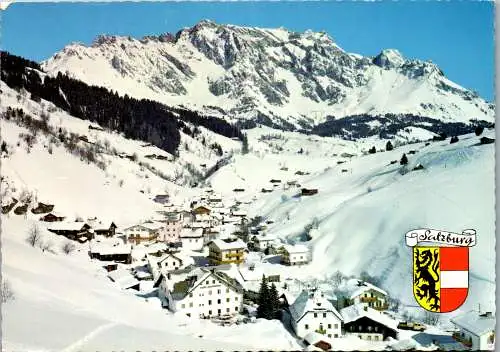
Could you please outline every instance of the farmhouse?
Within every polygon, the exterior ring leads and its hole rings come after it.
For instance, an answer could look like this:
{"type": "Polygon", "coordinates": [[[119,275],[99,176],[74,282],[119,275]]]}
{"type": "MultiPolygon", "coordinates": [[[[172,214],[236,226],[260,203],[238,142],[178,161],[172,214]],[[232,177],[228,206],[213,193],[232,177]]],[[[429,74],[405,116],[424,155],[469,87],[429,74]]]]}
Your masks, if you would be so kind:
{"type": "Polygon", "coordinates": [[[51,212],[45,215],[40,218],[40,221],[49,222],[59,222],[64,220],[65,218],[65,216],[59,213],[53,212],[51,212]]]}
{"type": "Polygon", "coordinates": [[[394,339],[398,339],[397,324],[399,323],[381,312],[361,304],[356,304],[342,309],[340,311],[344,321],[344,330],[346,334],[350,334],[356,336],[361,339],[371,341],[383,341],[390,337],[394,339]]]}
{"type": "Polygon", "coordinates": [[[214,269],[198,268],[193,271],[182,281],[169,280],[167,276],[162,274],[155,284],[158,288],[158,294],[163,307],[167,308],[174,312],[182,312],[191,317],[205,318],[226,315],[235,315],[242,311],[243,297],[243,289],[239,283],[221,271],[214,269]]]}
{"type": "Polygon", "coordinates": [[[291,325],[297,336],[303,338],[311,332],[316,332],[324,335],[330,338],[337,338],[341,336],[342,332],[342,317],[319,289],[314,289],[310,290],[304,290],[295,300],[293,304],[289,307],[291,318],[291,325]]]}
{"type": "Polygon", "coordinates": [[[125,237],[128,241],[132,243],[139,244],[145,242],[150,242],[156,240],[159,236],[161,230],[163,226],[162,224],[151,221],[148,221],[141,224],[131,226],[124,229],[125,237]]]}
{"type": "Polygon", "coordinates": [[[388,309],[387,296],[386,292],[372,284],[356,279],[349,279],[341,284],[338,288],[337,291],[339,299],[339,307],[341,308],[356,304],[360,304],[379,310],[384,310],[388,309]]]}
{"type": "Polygon", "coordinates": [[[284,245],[282,251],[282,255],[281,260],[282,264],[294,266],[295,265],[301,265],[306,264],[310,262],[310,252],[309,248],[304,245],[284,245]]]}
{"type": "Polygon", "coordinates": [[[89,221],[89,223],[93,230],[96,235],[102,235],[108,237],[110,237],[115,236],[116,230],[117,227],[115,223],[110,221],[106,222],[103,222],[89,221]]]}
{"type": "Polygon", "coordinates": [[[109,261],[122,262],[127,264],[131,263],[131,245],[122,243],[120,240],[114,239],[103,239],[99,240],[95,239],[90,242],[89,256],[93,259],[97,259],[103,261],[109,261]]]}
{"type": "Polygon", "coordinates": [[[459,331],[453,334],[453,338],[472,350],[495,350],[495,327],[496,321],[495,317],[491,312],[481,313],[474,311],[470,311],[468,312],[454,317],[450,320],[456,327],[459,331]]]}
{"type": "Polygon", "coordinates": [[[180,236],[180,240],[182,244],[182,248],[186,250],[198,251],[202,250],[204,243],[204,238],[203,229],[193,229],[185,228],[181,230],[180,236]]]}
{"type": "Polygon", "coordinates": [[[216,239],[208,243],[209,251],[209,261],[211,265],[217,265],[233,263],[238,264],[242,263],[244,260],[244,251],[246,248],[246,244],[239,239],[216,239]]]}
{"type": "Polygon", "coordinates": [[[47,227],[48,230],[59,235],[61,235],[73,240],[76,240],[81,238],[85,238],[88,240],[93,237],[93,233],[90,231],[91,227],[87,223],[83,222],[63,222],[58,221],[56,222],[50,223],[47,227]]]}
{"type": "Polygon", "coordinates": [[[45,204],[41,202],[39,202],[37,206],[30,211],[34,214],[39,214],[48,213],[52,211],[54,207],[54,205],[50,204],[45,204]]]}

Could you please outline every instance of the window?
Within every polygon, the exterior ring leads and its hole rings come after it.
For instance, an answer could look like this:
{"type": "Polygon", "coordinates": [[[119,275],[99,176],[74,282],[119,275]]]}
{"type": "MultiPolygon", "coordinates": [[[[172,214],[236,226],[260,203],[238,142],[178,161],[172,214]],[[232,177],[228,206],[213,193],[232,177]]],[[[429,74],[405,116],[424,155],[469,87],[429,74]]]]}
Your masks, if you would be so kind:
{"type": "Polygon", "coordinates": [[[329,324],[327,325],[328,329],[331,329],[331,324],[329,324]]]}
{"type": "Polygon", "coordinates": [[[191,293],[190,292],[189,297],[193,297],[193,294],[191,293]]]}
{"type": "Polygon", "coordinates": [[[219,290],[218,288],[217,293],[220,294],[221,292],[220,288],[219,290]]]}
{"type": "Polygon", "coordinates": [[[230,298],[226,298],[226,302],[230,302],[230,298]]]}
{"type": "Polygon", "coordinates": [[[209,311],[208,315],[212,315],[212,310],[209,310],[209,311]]]}
{"type": "Polygon", "coordinates": [[[217,302],[219,304],[221,304],[221,299],[218,299],[217,302]]]}
{"type": "Polygon", "coordinates": [[[317,318],[317,313],[314,313],[314,317],[317,318]]]}
{"type": "Polygon", "coordinates": [[[193,303],[191,302],[189,305],[189,307],[193,307],[193,303]]]}
{"type": "Polygon", "coordinates": [[[368,326],[367,330],[369,331],[367,332],[371,332],[372,330],[372,326],[368,326]]]}
{"type": "Polygon", "coordinates": [[[215,284],[215,280],[212,280],[212,284],[215,284]]]}
{"type": "Polygon", "coordinates": [[[377,332],[378,331],[378,327],[376,326],[375,325],[374,331],[377,332]]]}
{"type": "Polygon", "coordinates": [[[371,335],[368,335],[367,338],[367,340],[371,341],[371,335]]]}
{"type": "Polygon", "coordinates": [[[226,312],[229,313],[230,312],[230,308],[226,308],[226,312]]]}
{"type": "Polygon", "coordinates": [[[218,309],[218,315],[222,314],[221,313],[221,309],[218,309]]]}
{"type": "Polygon", "coordinates": [[[181,308],[185,308],[185,304],[181,304],[181,308]]]}
{"type": "Polygon", "coordinates": [[[309,325],[307,324],[305,324],[304,328],[307,330],[309,327],[309,325]]]}
{"type": "Polygon", "coordinates": [[[212,290],[209,290],[208,294],[209,293],[210,296],[212,294],[212,290]]]}
{"type": "Polygon", "coordinates": [[[334,324],[334,328],[337,329],[338,328],[338,324],[334,324]]]}
{"type": "Polygon", "coordinates": [[[208,279],[206,282],[207,286],[209,283],[208,279]]]}
{"type": "Polygon", "coordinates": [[[239,309],[238,307],[235,307],[235,310],[236,312],[240,310],[239,309]]]}
{"type": "Polygon", "coordinates": [[[323,318],[326,318],[326,315],[328,314],[324,313],[323,314],[323,318]]]}
{"type": "Polygon", "coordinates": [[[334,338],[338,338],[338,334],[334,334],[334,338]]]}
{"type": "Polygon", "coordinates": [[[333,336],[330,334],[326,335],[330,338],[333,336]]]}
{"type": "Polygon", "coordinates": [[[229,288],[227,288],[226,291],[226,293],[229,293],[229,288]]]}
{"type": "Polygon", "coordinates": [[[238,301],[238,297],[235,297],[235,301],[238,301]]]}
{"type": "Polygon", "coordinates": [[[379,336],[377,335],[375,335],[374,338],[375,341],[379,341],[379,336]]]}
{"type": "Polygon", "coordinates": [[[208,304],[211,305],[212,303],[211,299],[210,301],[209,299],[208,304]]]}

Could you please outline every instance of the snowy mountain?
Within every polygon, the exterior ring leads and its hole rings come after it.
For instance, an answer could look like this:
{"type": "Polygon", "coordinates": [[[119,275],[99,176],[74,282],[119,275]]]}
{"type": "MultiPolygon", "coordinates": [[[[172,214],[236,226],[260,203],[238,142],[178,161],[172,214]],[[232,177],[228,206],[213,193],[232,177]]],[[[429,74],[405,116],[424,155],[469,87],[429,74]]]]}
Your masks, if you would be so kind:
{"type": "Polygon", "coordinates": [[[494,122],[494,106],[470,91],[450,81],[434,63],[405,58],[396,49],[384,50],[373,58],[345,52],[327,34],[309,31],[298,33],[283,29],[266,29],[218,24],[205,20],[190,28],[186,28],[173,35],[150,36],[139,39],[115,36],[99,36],[90,47],[73,42],[42,64],[43,69],[53,75],[62,72],[93,85],[103,86],[131,96],[156,100],[171,105],[180,105],[231,120],[251,120],[265,125],[289,129],[308,129],[326,121],[356,115],[412,114],[445,122],[468,122],[472,119],[494,122]]]}

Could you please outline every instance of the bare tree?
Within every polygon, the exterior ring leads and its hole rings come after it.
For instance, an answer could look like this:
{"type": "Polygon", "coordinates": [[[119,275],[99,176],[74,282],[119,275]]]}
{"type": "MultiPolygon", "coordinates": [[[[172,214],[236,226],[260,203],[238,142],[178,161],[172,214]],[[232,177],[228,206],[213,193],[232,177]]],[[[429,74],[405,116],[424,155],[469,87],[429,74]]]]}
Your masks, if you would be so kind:
{"type": "Polygon", "coordinates": [[[423,321],[426,324],[432,325],[436,325],[440,322],[440,318],[439,313],[434,313],[427,311],[425,311],[423,321]]]}
{"type": "Polygon", "coordinates": [[[33,247],[34,247],[42,241],[42,235],[37,225],[33,225],[28,232],[28,236],[26,237],[26,241],[33,247]]]}
{"type": "Polygon", "coordinates": [[[344,275],[338,270],[333,274],[332,278],[333,284],[335,288],[338,288],[341,284],[344,279],[344,275]]]}
{"type": "Polygon", "coordinates": [[[4,303],[15,299],[15,296],[10,284],[10,282],[6,280],[2,280],[1,293],[1,302],[4,303]]]}
{"type": "Polygon", "coordinates": [[[42,242],[41,241],[39,245],[42,250],[42,252],[49,251],[47,252],[52,252],[52,248],[53,244],[52,241],[44,241],[46,242],[42,242]]]}
{"type": "Polygon", "coordinates": [[[74,243],[70,242],[71,241],[67,241],[62,245],[61,249],[63,252],[63,253],[68,255],[69,254],[75,250],[75,246],[74,243]]]}

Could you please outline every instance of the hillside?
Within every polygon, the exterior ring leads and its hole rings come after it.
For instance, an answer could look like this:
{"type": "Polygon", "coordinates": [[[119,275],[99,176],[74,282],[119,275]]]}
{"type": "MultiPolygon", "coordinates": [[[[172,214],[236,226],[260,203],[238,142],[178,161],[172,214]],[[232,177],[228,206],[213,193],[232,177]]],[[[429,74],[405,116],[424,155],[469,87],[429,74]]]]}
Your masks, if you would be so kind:
{"type": "MultiPolygon", "coordinates": [[[[282,133],[289,144],[295,140],[295,149],[301,147],[310,151],[308,156],[297,155],[296,151],[273,154],[238,156],[233,164],[219,171],[209,179],[216,191],[227,192],[234,187],[248,188],[259,193],[253,202],[249,194],[246,199],[252,203],[247,206],[251,217],[260,216],[275,222],[268,226],[268,232],[293,242],[304,240],[305,225],[317,223],[319,227],[311,232],[312,240],[305,243],[313,248],[313,263],[303,268],[290,268],[293,277],[326,277],[338,270],[347,275],[357,275],[363,271],[379,278],[383,287],[407,304],[414,305],[411,287],[411,249],[405,245],[404,234],[414,228],[432,228],[458,232],[470,228],[478,230],[478,244],[470,249],[470,287],[469,296],[464,309],[480,306],[494,309],[495,276],[494,271],[495,260],[494,165],[494,145],[478,145],[479,137],[472,135],[461,136],[458,143],[450,144],[449,140],[399,146],[392,151],[360,156],[362,147],[358,142],[346,142],[343,147],[327,148],[297,135],[282,133]],[[303,187],[319,189],[318,195],[297,197],[300,188],[283,189],[281,185],[271,193],[260,194],[261,187],[273,188],[270,179],[280,179],[282,184],[293,179],[303,187]],[[402,166],[398,163],[403,153],[408,156],[409,164],[404,169],[407,173],[401,174],[402,166]],[[341,157],[341,153],[349,152],[359,156],[350,158],[341,157]],[[295,174],[297,169],[311,174],[301,176],[295,174]],[[420,163],[425,169],[412,171],[420,163]],[[281,170],[281,165],[286,165],[288,170],[281,170]]],[[[261,134],[250,134],[249,143],[257,148],[265,148],[266,143],[259,141],[261,134]]],[[[495,133],[491,130],[483,134],[492,137],[495,133]]],[[[378,151],[383,146],[375,144],[378,151]]]]}
{"type": "Polygon", "coordinates": [[[189,28],[184,28],[174,35],[168,34],[138,38],[102,35],[89,46],[73,42],[41,64],[54,77],[61,71],[85,82],[139,98],[147,98],[171,105],[184,106],[233,121],[248,120],[273,127],[307,130],[332,118],[338,119],[358,115],[367,115],[373,119],[386,114],[412,114],[445,122],[458,122],[467,123],[472,119],[494,122],[494,106],[470,91],[450,81],[435,63],[405,57],[395,49],[384,50],[372,57],[344,52],[328,34],[309,31],[298,33],[283,29],[267,29],[219,24],[205,20],[189,28]]]}

